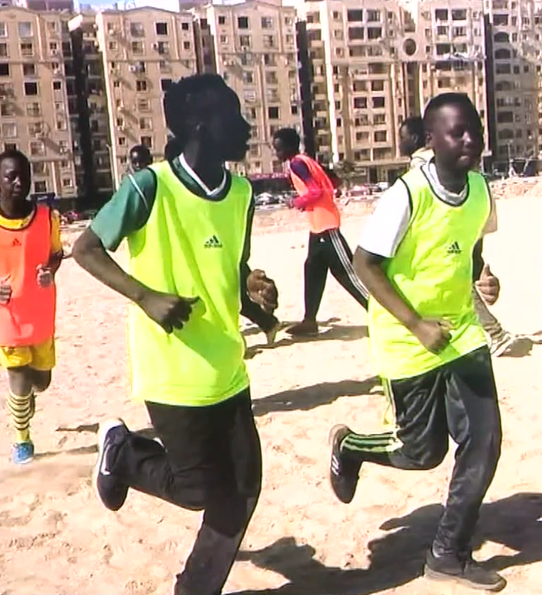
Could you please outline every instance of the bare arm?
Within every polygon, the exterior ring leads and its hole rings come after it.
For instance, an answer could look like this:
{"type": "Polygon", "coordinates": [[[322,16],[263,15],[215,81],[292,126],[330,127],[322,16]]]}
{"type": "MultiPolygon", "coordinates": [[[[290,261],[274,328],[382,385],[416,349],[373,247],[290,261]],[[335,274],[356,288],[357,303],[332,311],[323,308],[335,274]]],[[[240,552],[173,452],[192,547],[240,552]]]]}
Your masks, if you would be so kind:
{"type": "Polygon", "coordinates": [[[135,303],[140,304],[149,289],[123,270],[108,253],[99,238],[91,229],[87,228],[76,241],[73,247],[72,256],[79,265],[99,281],[135,303]]]}
{"type": "Polygon", "coordinates": [[[385,258],[366,251],[358,247],[355,253],[353,265],[357,274],[375,300],[391,314],[416,337],[427,350],[436,353],[442,351],[450,341],[450,325],[444,321],[422,319],[399,295],[385,274],[382,267],[385,258]]]}
{"type": "Polygon", "coordinates": [[[385,260],[384,258],[366,251],[358,247],[354,255],[353,265],[356,273],[369,292],[374,298],[377,301],[408,329],[414,333],[417,323],[421,320],[417,313],[399,296],[382,269],[382,265],[385,260]]]}

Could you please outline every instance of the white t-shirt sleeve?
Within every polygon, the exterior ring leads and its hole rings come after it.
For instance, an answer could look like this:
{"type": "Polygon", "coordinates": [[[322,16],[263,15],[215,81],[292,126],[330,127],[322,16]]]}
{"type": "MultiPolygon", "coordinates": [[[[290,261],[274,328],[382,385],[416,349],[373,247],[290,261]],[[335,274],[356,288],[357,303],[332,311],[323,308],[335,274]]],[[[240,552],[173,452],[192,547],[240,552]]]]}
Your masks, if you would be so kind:
{"type": "Polygon", "coordinates": [[[488,189],[490,200],[490,212],[485,226],[482,234],[483,236],[489,234],[496,232],[498,228],[497,210],[495,200],[493,196],[488,189]]]}
{"type": "Polygon", "coordinates": [[[408,190],[404,183],[399,180],[381,196],[373,213],[363,228],[358,244],[365,251],[387,258],[393,257],[409,226],[411,215],[411,210],[408,190]]]}

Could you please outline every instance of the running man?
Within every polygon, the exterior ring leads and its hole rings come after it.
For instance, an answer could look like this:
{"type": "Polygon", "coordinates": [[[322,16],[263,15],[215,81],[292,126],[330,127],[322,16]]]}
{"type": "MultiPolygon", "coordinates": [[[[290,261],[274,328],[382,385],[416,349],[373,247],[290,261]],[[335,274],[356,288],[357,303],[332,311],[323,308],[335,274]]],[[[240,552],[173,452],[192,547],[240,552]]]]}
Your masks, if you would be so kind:
{"type": "Polygon", "coordinates": [[[352,253],[340,230],[340,214],[334,199],[335,195],[335,187],[320,165],[308,156],[300,153],[300,137],[293,128],[282,128],[274,134],[273,145],[277,158],[282,162],[287,163],[291,181],[299,196],[292,201],[294,207],[307,213],[310,229],[307,259],[304,268],[304,278],[305,313],[303,321],[290,327],[287,332],[294,336],[311,336],[318,334],[317,316],[325,288],[328,270],[348,293],[366,309],[368,296],[367,291],[353,269],[352,262],[352,253]]]}
{"type": "MultiPolygon", "coordinates": [[[[411,117],[404,121],[399,129],[401,155],[410,157],[410,169],[414,168],[430,162],[433,158],[433,151],[426,147],[425,135],[422,117],[411,117]]],[[[504,330],[500,322],[490,311],[477,289],[476,281],[473,286],[473,298],[476,311],[482,325],[490,341],[490,351],[493,356],[498,357],[505,354],[517,341],[518,337],[504,330]]],[[[482,258],[481,254],[483,246],[482,242],[476,247],[480,252],[479,258],[482,258]]],[[[497,225],[496,212],[494,218],[495,222],[494,227],[496,232],[497,225]]]]}
{"type": "Polygon", "coordinates": [[[62,262],[62,250],[59,215],[46,204],[38,204],[28,199],[31,187],[31,167],[28,158],[20,151],[10,150],[0,154],[0,280],[0,362],[7,370],[9,385],[8,405],[15,432],[15,440],[12,450],[12,461],[16,464],[24,464],[33,460],[34,446],[30,433],[30,422],[35,412],[35,394],[45,390],[50,386],[55,360],[55,340],[56,294],[54,278],[62,262]]]}
{"type": "Polygon", "coordinates": [[[466,94],[448,93],[432,98],[425,111],[424,123],[430,148],[434,151],[434,160],[405,174],[382,198],[363,233],[355,257],[355,268],[371,294],[369,305],[369,334],[379,373],[384,380],[395,417],[395,427],[380,435],[360,435],[343,425],[332,429],[331,484],[338,499],[347,504],[354,498],[361,466],[364,461],[402,469],[429,470],[439,465],[447,454],[449,436],[458,444],[446,506],[426,561],[425,574],[429,577],[493,591],[501,590],[507,583],[501,576],[473,561],[471,543],[482,502],[496,470],[501,448],[501,425],[496,387],[486,338],[475,311],[471,292],[472,278],[481,279],[478,288],[486,301],[494,304],[499,294],[499,282],[476,256],[481,253],[473,249],[493,226],[494,206],[485,178],[474,170],[483,150],[482,124],[478,113],[466,94]]]}
{"type": "Polygon", "coordinates": [[[164,110],[168,128],[182,143],[182,153],[170,162],[166,160],[134,174],[137,188],[129,177],[74,245],[74,259],[97,279],[130,300],[129,335],[133,397],[144,402],[161,443],[132,433],[120,419],[101,424],[95,479],[100,500],[109,510],[120,510],[131,488],[190,510],[204,510],[203,523],[182,573],[177,576],[174,595],[220,595],[258,500],[261,486],[261,447],[253,416],[247,372],[244,361],[245,344],[238,325],[242,294],[247,291],[247,263],[250,251],[250,233],[254,204],[249,181],[226,170],[225,161],[242,161],[247,151],[251,128],[242,115],[239,99],[218,75],[205,74],[186,77],[171,85],[164,98],[164,110]],[[129,273],[120,268],[109,255],[126,237],[130,256],[129,273]]]}

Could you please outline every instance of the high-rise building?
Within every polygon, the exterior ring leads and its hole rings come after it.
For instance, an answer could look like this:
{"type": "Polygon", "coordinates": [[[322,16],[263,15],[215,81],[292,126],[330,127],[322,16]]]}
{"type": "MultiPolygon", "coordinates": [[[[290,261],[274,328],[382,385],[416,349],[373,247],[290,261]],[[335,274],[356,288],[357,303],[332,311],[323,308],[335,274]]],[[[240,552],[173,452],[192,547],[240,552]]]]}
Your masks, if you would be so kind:
{"type": "Polygon", "coordinates": [[[539,149],[539,84],[540,66],[537,66],[541,53],[540,37],[541,27],[536,25],[535,6],[533,0],[486,0],[486,30],[488,61],[490,71],[489,94],[488,101],[491,113],[489,124],[495,164],[500,170],[505,170],[519,161],[526,163],[538,159],[539,149]]]}
{"type": "Polygon", "coordinates": [[[38,193],[53,192],[66,198],[73,198],[76,194],[76,181],[73,150],[73,137],[69,119],[66,67],[71,61],[71,47],[66,15],[53,12],[39,13],[16,7],[0,7],[0,138],[3,149],[16,148],[27,154],[31,161],[33,176],[33,192],[38,193]]]}
{"type": "Polygon", "coordinates": [[[153,8],[139,8],[128,10],[108,10],[96,14],[97,40],[103,61],[109,128],[111,136],[110,153],[114,182],[118,186],[126,170],[129,151],[134,144],[147,145],[157,160],[161,158],[168,139],[168,133],[163,113],[163,94],[172,82],[197,72],[196,40],[192,13],[186,12],[175,13],[153,8]]]}
{"type": "Polygon", "coordinates": [[[275,160],[272,148],[272,138],[275,131],[282,127],[293,127],[301,132],[301,107],[298,77],[295,32],[296,13],[294,7],[285,7],[279,0],[255,1],[231,5],[209,5],[194,9],[197,19],[199,34],[199,61],[201,71],[220,73],[239,96],[244,114],[252,127],[250,149],[245,162],[234,166],[237,170],[250,174],[282,172],[282,165],[275,160]]]}

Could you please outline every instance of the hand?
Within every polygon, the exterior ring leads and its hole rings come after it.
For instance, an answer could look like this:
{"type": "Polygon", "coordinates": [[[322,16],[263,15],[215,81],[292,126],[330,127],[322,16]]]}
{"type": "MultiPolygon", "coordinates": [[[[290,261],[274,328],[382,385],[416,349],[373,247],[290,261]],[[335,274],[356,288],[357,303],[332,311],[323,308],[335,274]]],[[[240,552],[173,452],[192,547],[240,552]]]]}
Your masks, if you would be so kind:
{"type": "Polygon", "coordinates": [[[492,305],[497,301],[500,291],[500,283],[498,278],[493,275],[488,264],[485,264],[479,279],[475,284],[477,290],[482,298],[487,304],[492,305]]]}
{"type": "Polygon", "coordinates": [[[278,291],[275,282],[267,277],[264,271],[255,268],[249,275],[247,279],[247,289],[251,300],[260,305],[263,310],[271,314],[278,306],[278,291]]]}
{"type": "Polygon", "coordinates": [[[1,283],[0,281],[0,305],[5,305],[10,301],[12,294],[12,289],[10,285],[6,281],[2,281],[1,283]]]}
{"type": "Polygon", "coordinates": [[[37,268],[37,281],[39,286],[43,288],[49,287],[53,284],[54,280],[54,276],[50,268],[46,266],[40,265],[37,268]]]}
{"type": "Polygon", "coordinates": [[[413,333],[427,350],[433,353],[438,353],[444,349],[449,343],[451,336],[450,334],[451,326],[448,322],[444,321],[430,320],[423,319],[418,322],[413,330],[413,333]]]}
{"type": "Polygon", "coordinates": [[[141,299],[138,304],[149,317],[158,324],[169,334],[173,333],[173,329],[181,329],[188,320],[192,311],[192,307],[199,299],[199,297],[187,298],[170,294],[159,292],[152,290],[148,290],[141,299]]]}

